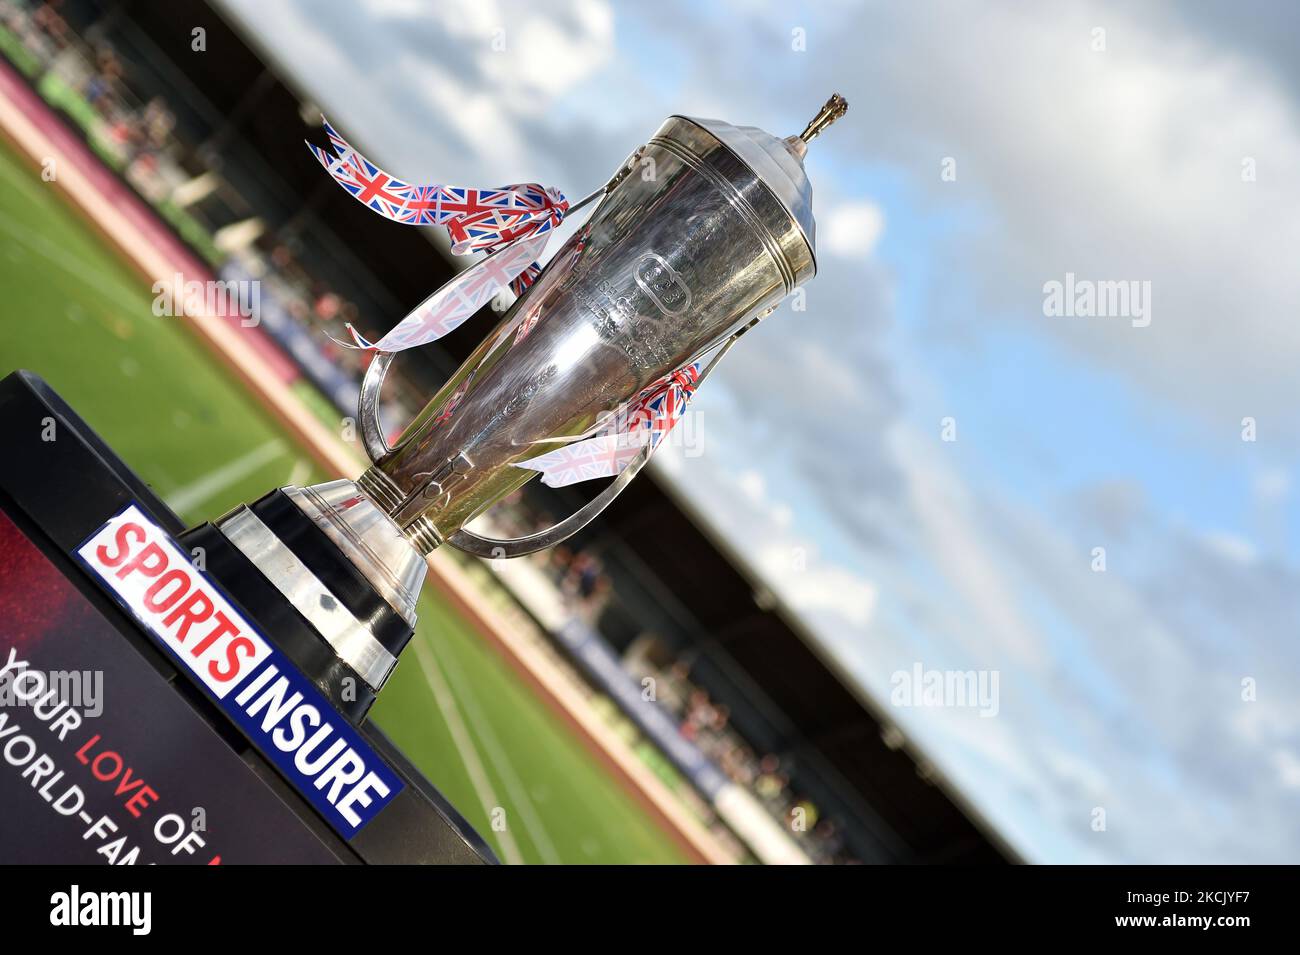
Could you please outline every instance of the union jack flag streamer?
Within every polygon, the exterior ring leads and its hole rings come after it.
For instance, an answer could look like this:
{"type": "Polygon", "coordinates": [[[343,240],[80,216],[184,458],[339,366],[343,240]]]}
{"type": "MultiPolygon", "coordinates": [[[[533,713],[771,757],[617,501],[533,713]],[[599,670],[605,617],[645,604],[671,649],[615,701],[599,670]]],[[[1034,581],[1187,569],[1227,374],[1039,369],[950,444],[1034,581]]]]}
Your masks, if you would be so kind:
{"type": "Polygon", "coordinates": [[[404,224],[444,226],[448,231],[454,255],[482,251],[489,257],[451,280],[375,344],[367,341],[348,325],[358,348],[395,351],[436,340],[454,329],[507,285],[519,296],[541,273],[537,262],[551,233],[561,222],[570,205],[560,191],[531,183],[511,185],[495,189],[474,189],[442,185],[416,185],[397,179],[360,154],[322,116],[322,121],[334,153],[307,143],[309,149],[336,182],[363,205],[390,220],[404,224]],[[521,255],[509,256],[509,262],[499,261],[496,255],[525,241],[532,256],[521,262],[521,255]]]}
{"type": "Polygon", "coordinates": [[[542,472],[542,483],[552,487],[561,487],[587,480],[616,476],[630,464],[647,444],[654,449],[682,417],[698,383],[700,363],[694,362],[676,370],[644,388],[623,413],[616,415],[594,436],[567,445],[557,450],[517,463],[517,467],[542,472]]]}
{"type": "Polygon", "coordinates": [[[640,454],[648,438],[645,433],[631,434],[625,433],[605,434],[572,444],[521,463],[516,466],[542,472],[542,483],[552,487],[561,487],[587,480],[618,475],[640,454]]]}
{"type": "Polygon", "coordinates": [[[642,391],[636,400],[629,407],[624,427],[630,433],[648,430],[652,446],[657,446],[682,416],[695,390],[700,370],[700,362],[693,362],[660,379],[642,391]]]}
{"type": "Polygon", "coordinates": [[[348,323],[346,327],[359,348],[395,352],[437,340],[455,329],[475,314],[516,277],[522,274],[543,250],[549,237],[543,233],[515,243],[498,253],[481,260],[443,285],[375,343],[369,342],[348,323]]]}

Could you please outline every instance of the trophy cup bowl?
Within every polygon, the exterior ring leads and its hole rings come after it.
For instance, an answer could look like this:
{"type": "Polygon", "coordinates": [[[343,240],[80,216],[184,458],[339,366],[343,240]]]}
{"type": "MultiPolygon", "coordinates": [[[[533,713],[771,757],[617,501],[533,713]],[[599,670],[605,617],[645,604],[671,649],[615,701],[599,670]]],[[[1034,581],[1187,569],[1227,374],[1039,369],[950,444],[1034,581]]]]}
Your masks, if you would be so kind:
{"type": "Polygon", "coordinates": [[[377,352],[364,378],[359,409],[363,440],[372,465],[357,479],[280,489],[219,519],[217,527],[323,635],[341,661],[378,693],[415,625],[415,604],[430,552],[445,542],[481,557],[515,557],[560,542],[597,516],[649,460],[650,445],[592,501],[556,526],[523,538],[496,540],[467,531],[464,526],[537,474],[516,464],[582,436],[650,384],[713,351],[701,380],[731,344],[816,272],[811,187],[802,165],[807,143],[844,112],[847,104],[836,94],[799,135],[781,139],[753,127],[672,115],[596,194],[597,208],[390,448],[378,420],[380,387],[394,354],[377,352]],[[527,336],[511,333],[526,318],[530,324],[527,336]]]}

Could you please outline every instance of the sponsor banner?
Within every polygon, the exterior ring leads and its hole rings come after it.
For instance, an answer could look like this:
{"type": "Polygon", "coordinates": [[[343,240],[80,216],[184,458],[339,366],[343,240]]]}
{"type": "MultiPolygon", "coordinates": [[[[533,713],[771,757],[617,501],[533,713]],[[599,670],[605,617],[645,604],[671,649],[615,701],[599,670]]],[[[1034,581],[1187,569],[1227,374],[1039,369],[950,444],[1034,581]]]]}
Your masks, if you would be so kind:
{"type": "Polygon", "coordinates": [[[115,865],[335,863],[340,860],[136,649],[66,575],[0,510],[0,615],[7,623],[0,632],[0,811],[0,864],[100,864],[115,865]]]}
{"type": "Polygon", "coordinates": [[[402,782],[304,675],[247,620],[206,573],[193,566],[187,554],[133,503],[91,536],[75,553],[85,567],[174,659],[193,675],[231,719],[240,726],[255,746],[345,839],[353,837],[402,787],[402,782]]]}

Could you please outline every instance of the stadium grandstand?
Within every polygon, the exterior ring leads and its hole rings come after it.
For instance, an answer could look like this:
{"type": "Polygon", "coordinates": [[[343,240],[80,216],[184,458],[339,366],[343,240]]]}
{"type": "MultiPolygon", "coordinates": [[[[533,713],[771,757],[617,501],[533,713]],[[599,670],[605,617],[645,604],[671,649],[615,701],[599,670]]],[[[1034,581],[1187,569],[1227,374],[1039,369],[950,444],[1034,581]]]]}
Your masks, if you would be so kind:
{"type": "MultiPolygon", "coordinates": [[[[565,545],[528,559],[485,566],[457,557],[474,580],[507,607],[505,619],[534,628],[554,674],[582,689],[584,720],[599,721],[721,849],[692,857],[726,861],[845,863],[993,863],[1019,861],[873,700],[846,678],[780,602],[746,571],[743,559],[705,531],[686,503],[651,473],[640,478],[606,514],[565,545]]],[[[342,194],[302,146],[304,138],[322,143],[316,108],[276,61],[270,39],[244,35],[217,5],[162,0],[0,0],[0,67],[25,84],[215,277],[260,283],[259,325],[241,329],[293,396],[334,432],[353,413],[365,356],[332,343],[346,321],[377,337],[458,267],[428,231],[392,227],[342,194]],[[184,56],[201,28],[207,56],[184,56]]],[[[384,417],[393,427],[409,419],[473,349],[485,325],[475,324],[403,357],[390,381],[384,417]]],[[[531,530],[575,509],[601,488],[581,485],[553,491],[534,481],[489,516],[495,529],[513,534],[531,530]]],[[[375,719],[407,746],[395,723],[415,719],[411,706],[386,709],[382,699],[375,719]]],[[[435,770],[417,758],[436,785],[446,785],[435,770]]]]}

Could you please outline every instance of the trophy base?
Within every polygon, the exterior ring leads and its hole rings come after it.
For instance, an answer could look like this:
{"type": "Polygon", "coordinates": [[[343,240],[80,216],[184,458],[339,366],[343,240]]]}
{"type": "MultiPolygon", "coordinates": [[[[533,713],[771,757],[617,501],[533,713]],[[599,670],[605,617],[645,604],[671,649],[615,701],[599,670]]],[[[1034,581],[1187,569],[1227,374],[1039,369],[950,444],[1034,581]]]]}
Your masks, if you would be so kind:
{"type": "MultiPolygon", "coordinates": [[[[355,699],[335,701],[349,711],[366,698],[365,709],[390,675],[400,653],[412,635],[416,619],[416,601],[428,565],[388,516],[352,481],[340,480],[305,488],[287,487],[271,492],[254,503],[237,508],[216,521],[215,530],[241,554],[315,630],[333,655],[314,653],[313,676],[328,683],[331,695],[350,689],[355,699]]],[[[211,546],[212,532],[199,527],[185,536],[187,546],[211,546]]]]}
{"type": "MultiPolygon", "coordinates": [[[[9,693],[16,681],[6,677],[0,716],[27,743],[28,768],[0,775],[0,862],[103,864],[106,860],[169,863],[494,863],[492,850],[378,728],[361,719],[375,696],[316,627],[214,523],[184,531],[180,520],[47,385],[30,373],[16,372],[0,381],[0,666],[21,667],[26,685],[59,687],[60,701],[28,705],[9,693]],[[172,588],[155,592],[173,609],[150,608],[100,561],[122,546],[134,551],[129,579],[182,577],[189,598],[172,588]],[[91,769],[109,764],[85,758],[89,749],[130,768],[160,803],[140,813],[123,811],[122,790],[91,769]],[[187,812],[202,805],[207,830],[185,838],[186,850],[161,846],[154,824],[162,812],[187,812]],[[246,653],[207,653],[213,640],[261,646],[255,660],[246,653]],[[65,808],[83,803],[81,817],[113,821],[111,829],[80,826],[65,808]],[[92,541],[115,526],[122,533],[98,555],[92,541]],[[40,788],[32,771],[39,761],[58,767],[40,788]],[[46,704],[61,707],[54,722],[33,717],[46,704]],[[222,693],[205,675],[235,681],[222,693]]],[[[381,601],[377,590],[287,492],[274,492],[248,508],[327,589],[324,604],[336,599],[394,650],[409,637],[409,620],[381,601]],[[313,554],[333,551],[345,569],[322,567],[313,554]],[[366,616],[357,595],[365,595],[369,587],[372,613],[366,616]]]]}

